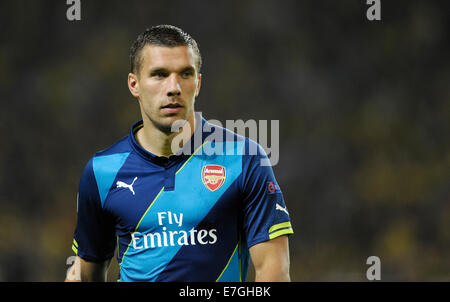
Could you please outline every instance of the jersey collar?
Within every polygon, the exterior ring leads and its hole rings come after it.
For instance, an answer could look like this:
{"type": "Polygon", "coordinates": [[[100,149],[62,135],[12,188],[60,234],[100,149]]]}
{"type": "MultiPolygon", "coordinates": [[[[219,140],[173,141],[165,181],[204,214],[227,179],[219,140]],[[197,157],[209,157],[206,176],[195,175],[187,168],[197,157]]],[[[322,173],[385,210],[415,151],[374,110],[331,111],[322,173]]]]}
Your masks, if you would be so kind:
{"type": "Polygon", "coordinates": [[[206,136],[202,129],[204,129],[204,126],[207,122],[200,113],[196,113],[196,121],[201,121],[201,123],[196,122],[196,128],[193,135],[189,141],[175,154],[170,156],[171,157],[158,156],[146,150],[138,143],[136,139],[135,134],[139,129],[143,127],[143,122],[144,121],[140,120],[133,124],[130,131],[129,138],[130,143],[133,148],[140,156],[146,160],[161,166],[168,166],[172,164],[193,154],[197,148],[202,145],[206,136]],[[201,136],[201,140],[197,139],[201,136]]]}

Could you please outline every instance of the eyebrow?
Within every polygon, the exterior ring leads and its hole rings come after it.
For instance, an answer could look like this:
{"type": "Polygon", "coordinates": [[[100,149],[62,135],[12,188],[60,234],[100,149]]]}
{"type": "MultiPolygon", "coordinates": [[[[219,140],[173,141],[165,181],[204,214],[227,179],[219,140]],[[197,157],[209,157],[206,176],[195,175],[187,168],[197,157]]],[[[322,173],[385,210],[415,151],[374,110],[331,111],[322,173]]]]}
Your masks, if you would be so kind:
{"type": "Polygon", "coordinates": [[[159,67],[155,67],[157,68],[154,68],[150,70],[150,74],[161,73],[159,72],[166,73],[169,71],[165,68],[159,67]]]}
{"type": "MultiPolygon", "coordinates": [[[[161,72],[164,73],[169,73],[169,70],[167,68],[163,67],[157,67],[150,69],[150,74],[153,74],[161,72]]],[[[196,69],[192,66],[186,66],[178,70],[179,73],[188,72],[194,72],[195,70],[196,69]]]]}
{"type": "Polygon", "coordinates": [[[185,72],[195,72],[195,68],[191,66],[187,66],[183,68],[183,70],[182,68],[180,72],[182,73],[185,72]]]}

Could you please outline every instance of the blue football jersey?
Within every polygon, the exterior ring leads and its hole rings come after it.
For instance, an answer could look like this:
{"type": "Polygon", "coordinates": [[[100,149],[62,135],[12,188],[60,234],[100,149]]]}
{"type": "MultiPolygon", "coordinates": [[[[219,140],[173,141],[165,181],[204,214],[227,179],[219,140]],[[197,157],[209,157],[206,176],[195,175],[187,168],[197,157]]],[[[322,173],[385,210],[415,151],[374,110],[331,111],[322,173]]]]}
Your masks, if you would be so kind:
{"type": "Polygon", "coordinates": [[[118,245],[117,260],[120,265],[119,281],[245,281],[249,263],[249,247],[277,237],[294,233],[280,187],[277,183],[265,152],[256,142],[238,135],[224,128],[213,125],[200,116],[192,139],[175,155],[168,157],[159,157],[143,149],[136,141],[135,134],[143,125],[142,120],[132,126],[130,134],[106,150],[97,153],[89,160],[82,174],[78,192],[77,221],[72,248],[78,256],[88,261],[100,262],[112,258],[118,245]]]}

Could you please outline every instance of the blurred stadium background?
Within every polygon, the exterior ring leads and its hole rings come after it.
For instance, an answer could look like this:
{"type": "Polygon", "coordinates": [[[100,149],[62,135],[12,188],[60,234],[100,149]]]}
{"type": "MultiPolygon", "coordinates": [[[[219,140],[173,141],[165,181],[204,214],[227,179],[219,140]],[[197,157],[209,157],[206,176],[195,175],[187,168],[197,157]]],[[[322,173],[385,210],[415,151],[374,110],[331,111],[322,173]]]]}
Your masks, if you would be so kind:
{"type": "MultiPolygon", "coordinates": [[[[204,61],[202,89],[196,107],[207,119],[280,120],[280,161],[274,168],[292,217],[295,235],[290,239],[292,281],[366,281],[367,257],[375,255],[381,258],[381,276],[383,281],[450,281],[450,118],[449,1],[390,1],[382,1],[382,21],[367,21],[365,0],[331,1],[82,1],[80,21],[66,21],[67,1],[46,1],[8,0],[0,3],[0,76],[2,145],[0,155],[0,281],[58,281],[64,279],[76,220],[76,193],[82,169],[94,152],[103,149],[128,133],[129,128],[139,117],[138,105],[128,92],[126,80],[129,69],[129,47],[139,33],[154,24],[172,24],[183,28],[199,42],[204,61]]],[[[118,265],[114,259],[108,279],[115,280],[118,265]]]]}

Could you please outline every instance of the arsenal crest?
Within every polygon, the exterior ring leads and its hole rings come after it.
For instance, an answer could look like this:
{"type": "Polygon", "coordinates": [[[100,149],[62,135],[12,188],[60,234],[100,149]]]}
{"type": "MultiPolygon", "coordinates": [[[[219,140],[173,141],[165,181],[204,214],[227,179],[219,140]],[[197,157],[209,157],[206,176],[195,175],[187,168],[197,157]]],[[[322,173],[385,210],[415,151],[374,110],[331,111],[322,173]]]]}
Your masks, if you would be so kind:
{"type": "Polygon", "coordinates": [[[217,190],[222,186],[225,181],[226,177],[226,172],[225,167],[218,165],[207,165],[202,168],[202,173],[201,175],[203,184],[211,191],[213,192],[217,190]]]}

